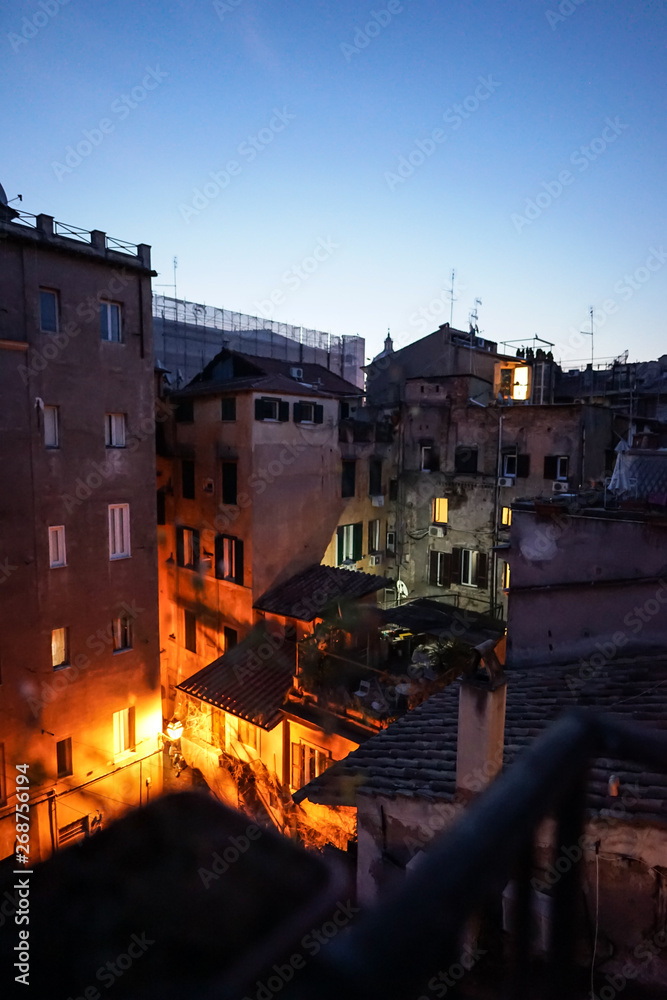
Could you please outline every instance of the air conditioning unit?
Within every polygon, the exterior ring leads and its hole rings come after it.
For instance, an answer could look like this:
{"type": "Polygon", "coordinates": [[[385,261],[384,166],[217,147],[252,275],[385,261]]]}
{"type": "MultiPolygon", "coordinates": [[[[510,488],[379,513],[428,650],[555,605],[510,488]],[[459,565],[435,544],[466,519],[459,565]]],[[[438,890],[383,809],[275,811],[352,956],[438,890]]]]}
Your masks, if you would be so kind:
{"type": "Polygon", "coordinates": [[[371,505],[374,507],[384,507],[384,495],[376,495],[371,497],[371,505]]]}
{"type": "Polygon", "coordinates": [[[382,555],[370,555],[370,566],[377,566],[382,563],[383,559],[382,555]]]}
{"type": "Polygon", "coordinates": [[[291,377],[295,379],[302,380],[303,378],[303,369],[296,367],[290,367],[290,373],[291,377]]]}
{"type": "Polygon", "coordinates": [[[510,477],[506,476],[507,477],[500,477],[498,480],[498,487],[514,487],[515,483],[514,477],[510,477]]]}
{"type": "Polygon", "coordinates": [[[444,538],[445,534],[445,529],[442,527],[433,525],[429,527],[429,537],[436,538],[444,538]]]}
{"type": "Polygon", "coordinates": [[[557,493],[569,493],[569,485],[567,482],[557,481],[552,482],[552,492],[557,493]]]}
{"type": "Polygon", "coordinates": [[[214,492],[214,479],[205,479],[203,486],[203,492],[210,494],[214,492]]]}

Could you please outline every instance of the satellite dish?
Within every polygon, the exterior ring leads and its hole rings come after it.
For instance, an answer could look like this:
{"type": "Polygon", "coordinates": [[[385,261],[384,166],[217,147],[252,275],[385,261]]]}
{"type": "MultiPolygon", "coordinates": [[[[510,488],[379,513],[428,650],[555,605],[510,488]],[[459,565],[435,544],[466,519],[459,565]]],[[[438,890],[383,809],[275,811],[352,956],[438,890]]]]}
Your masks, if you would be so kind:
{"type": "Polygon", "coordinates": [[[408,596],[408,589],[406,585],[402,580],[397,580],[396,587],[397,593],[399,597],[404,598],[408,596]]]}
{"type": "Polygon", "coordinates": [[[0,183],[0,204],[2,204],[7,205],[8,203],[7,197],[5,192],[4,189],[0,183]]]}

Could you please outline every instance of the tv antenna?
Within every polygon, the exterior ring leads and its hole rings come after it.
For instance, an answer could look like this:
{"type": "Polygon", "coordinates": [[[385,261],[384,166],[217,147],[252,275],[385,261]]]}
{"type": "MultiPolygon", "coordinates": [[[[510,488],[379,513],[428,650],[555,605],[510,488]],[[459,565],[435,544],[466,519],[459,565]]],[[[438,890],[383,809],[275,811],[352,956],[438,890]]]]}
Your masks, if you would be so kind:
{"type": "Polygon", "coordinates": [[[452,269],[451,276],[451,286],[449,294],[450,302],[450,329],[453,325],[453,313],[454,303],[456,300],[454,293],[455,273],[455,269],[452,269]]]}
{"type": "Polygon", "coordinates": [[[176,271],[178,266],[178,260],[177,256],[173,256],[173,283],[160,284],[156,284],[152,287],[172,287],[174,291],[174,299],[177,299],[176,271]]]}
{"type": "Polygon", "coordinates": [[[594,390],[594,310],[593,306],[589,306],[590,324],[590,331],[579,331],[583,335],[587,335],[591,336],[591,384],[590,401],[593,402],[594,390]]]}

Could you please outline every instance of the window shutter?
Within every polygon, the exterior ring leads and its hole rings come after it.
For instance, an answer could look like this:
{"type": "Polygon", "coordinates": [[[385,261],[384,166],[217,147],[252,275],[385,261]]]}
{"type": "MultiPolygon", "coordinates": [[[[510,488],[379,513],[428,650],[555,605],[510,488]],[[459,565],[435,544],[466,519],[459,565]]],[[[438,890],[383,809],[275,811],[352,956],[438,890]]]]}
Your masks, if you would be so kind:
{"type": "Polygon", "coordinates": [[[289,404],[287,401],[279,400],[278,408],[279,414],[278,418],[280,422],[284,422],[289,421],[289,404]]]}
{"type": "Polygon", "coordinates": [[[528,478],[530,474],[530,454],[517,454],[517,478],[528,478]]]}
{"type": "Polygon", "coordinates": [[[219,579],[224,579],[224,536],[218,533],[215,537],[215,577],[219,579]]]}
{"type": "Polygon", "coordinates": [[[166,494],[164,486],[157,489],[157,525],[166,525],[166,494]]]}
{"type": "Polygon", "coordinates": [[[297,789],[301,787],[302,779],[304,756],[304,748],[302,744],[291,743],[291,784],[293,788],[297,789]]]}
{"type": "Polygon", "coordinates": [[[303,421],[302,408],[302,404],[299,402],[295,402],[293,406],[293,418],[295,423],[299,423],[303,421]]]}
{"type": "Polygon", "coordinates": [[[338,527],[336,533],[337,537],[337,541],[336,564],[339,565],[343,562],[343,545],[344,531],[342,527],[338,527]]]}
{"type": "Polygon", "coordinates": [[[353,525],[353,560],[357,561],[362,558],[363,542],[363,522],[358,522],[353,525]]]}
{"type": "Polygon", "coordinates": [[[314,424],[323,424],[323,405],[319,404],[315,404],[314,409],[314,424]]]}
{"type": "Polygon", "coordinates": [[[438,586],[438,558],[439,554],[437,551],[431,550],[429,553],[429,579],[428,581],[431,586],[438,586]]]}
{"type": "Polygon", "coordinates": [[[544,461],[544,470],[543,474],[545,479],[550,480],[555,480],[557,477],[557,456],[545,456],[544,461]]]}
{"type": "Polygon", "coordinates": [[[462,548],[453,548],[451,555],[451,583],[456,584],[461,584],[462,553],[462,548]]]}
{"type": "Polygon", "coordinates": [[[136,745],[135,730],[135,706],[128,707],[128,745],[127,749],[134,750],[136,745]]]}
{"type": "Polygon", "coordinates": [[[439,455],[437,446],[433,445],[432,444],[428,464],[429,471],[439,471],[439,455]]]}
{"type": "Polygon", "coordinates": [[[200,540],[199,531],[193,531],[193,560],[194,564],[193,568],[196,570],[199,570],[200,555],[200,540]]]}
{"type": "Polygon", "coordinates": [[[237,504],[237,466],[236,462],[222,462],[222,503],[233,505],[237,504]]]}
{"type": "Polygon", "coordinates": [[[184,565],[184,548],[183,527],[177,527],[176,532],[177,565],[182,566],[184,565]]]}
{"type": "Polygon", "coordinates": [[[441,554],[441,575],[440,586],[447,588],[451,587],[452,579],[452,553],[445,552],[441,554]]]}
{"type": "Polygon", "coordinates": [[[244,579],[244,549],[243,540],[239,539],[236,539],[235,544],[235,563],[236,573],[234,582],[240,585],[243,585],[244,579]]]}
{"type": "Polygon", "coordinates": [[[488,589],[488,553],[478,552],[477,569],[477,576],[476,583],[478,588],[483,589],[488,589]]]}
{"type": "Polygon", "coordinates": [[[264,401],[261,399],[255,399],[255,420],[265,420],[265,412],[264,401]]]}

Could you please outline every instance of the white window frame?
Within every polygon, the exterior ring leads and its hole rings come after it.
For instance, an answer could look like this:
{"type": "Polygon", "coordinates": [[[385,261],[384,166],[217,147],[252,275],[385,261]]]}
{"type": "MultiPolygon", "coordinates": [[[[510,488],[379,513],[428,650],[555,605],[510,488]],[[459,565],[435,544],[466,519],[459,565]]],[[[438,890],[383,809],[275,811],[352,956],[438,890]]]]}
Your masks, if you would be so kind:
{"type": "Polygon", "coordinates": [[[67,625],[51,630],[51,664],[53,669],[63,668],[70,665],[69,640],[69,630],[67,625]],[[54,662],[56,658],[54,654],[57,640],[63,640],[58,642],[58,646],[62,648],[63,659],[58,662],[54,662]]]}
{"type": "Polygon", "coordinates": [[[461,549],[461,584],[470,587],[477,587],[477,577],[479,553],[477,550],[461,549]]]}
{"type": "Polygon", "coordinates": [[[369,521],[368,525],[369,529],[368,533],[369,549],[369,553],[376,553],[381,551],[380,540],[381,519],[374,519],[369,521]]]}
{"type": "Polygon", "coordinates": [[[432,553],[435,553],[437,562],[436,579],[436,586],[443,587],[445,586],[445,573],[444,575],[445,559],[447,553],[435,550],[431,550],[432,553]]]}
{"type": "Polygon", "coordinates": [[[301,411],[302,415],[308,408],[310,415],[308,416],[302,416],[300,423],[306,423],[311,424],[315,422],[315,404],[310,402],[300,402],[301,411]]]}
{"type": "Polygon", "coordinates": [[[114,713],[113,714],[113,730],[114,752],[115,757],[135,752],[136,748],[136,733],[135,729],[136,719],[135,708],[131,706],[114,713]]]}
{"type": "Polygon", "coordinates": [[[109,559],[113,560],[130,557],[131,553],[130,538],[130,505],[126,503],[108,505],[109,531],[109,559]]]}
{"type": "Polygon", "coordinates": [[[354,524],[342,525],[343,532],[342,539],[342,562],[350,562],[354,561],[354,524]]]}
{"type": "Polygon", "coordinates": [[[503,477],[508,477],[515,478],[517,474],[517,452],[509,452],[503,454],[502,458],[503,460],[503,469],[502,473],[503,477]]]}
{"type": "Polygon", "coordinates": [[[57,290],[40,287],[39,292],[39,326],[40,332],[51,333],[57,333],[59,330],[59,294],[57,290]],[[55,329],[48,329],[42,325],[42,295],[52,296],[55,304],[55,329]]]}
{"type": "Polygon", "coordinates": [[[556,468],[557,470],[556,481],[567,481],[568,477],[569,457],[561,455],[556,457],[556,468]]]}
{"type": "Polygon", "coordinates": [[[43,422],[44,444],[47,449],[55,449],[59,448],[59,407],[55,405],[45,405],[43,411],[43,422]]]}
{"type": "Polygon", "coordinates": [[[395,529],[387,529],[386,536],[386,550],[388,554],[394,554],[396,549],[396,534],[395,529]]]}
{"type": "Polygon", "coordinates": [[[123,330],[122,329],[122,315],[121,306],[119,303],[103,300],[99,302],[100,308],[100,331],[101,339],[108,342],[122,343],[123,330]],[[115,313],[117,320],[117,336],[113,336],[113,324],[112,317],[115,313]]]}
{"type": "Polygon", "coordinates": [[[126,445],[126,418],[124,413],[105,413],[105,441],[106,447],[117,448],[124,448],[126,445]]]}
{"type": "Polygon", "coordinates": [[[273,411],[273,415],[269,417],[265,415],[264,420],[267,421],[272,421],[279,422],[279,409],[280,399],[276,398],[263,398],[264,407],[270,405],[273,411]]]}
{"type": "Polygon", "coordinates": [[[122,615],[112,620],[112,644],[113,652],[124,652],[132,649],[132,619],[127,615],[122,615]]]}
{"type": "Polygon", "coordinates": [[[420,448],[420,470],[423,472],[431,472],[430,464],[431,465],[434,446],[430,444],[428,445],[422,445],[420,448]]]}
{"type": "Polygon", "coordinates": [[[58,526],[49,526],[48,530],[49,548],[49,562],[50,568],[59,568],[67,566],[66,550],[65,527],[63,524],[58,526]]]}

